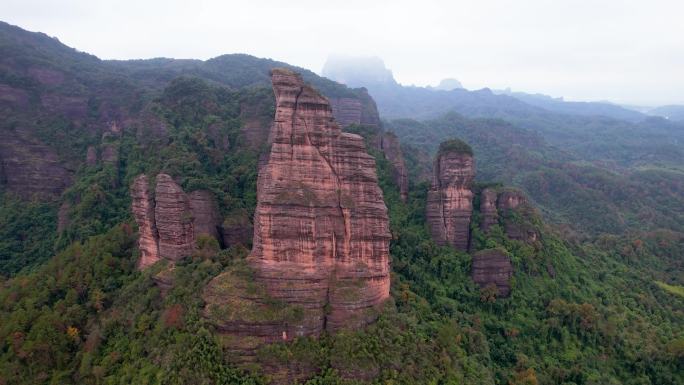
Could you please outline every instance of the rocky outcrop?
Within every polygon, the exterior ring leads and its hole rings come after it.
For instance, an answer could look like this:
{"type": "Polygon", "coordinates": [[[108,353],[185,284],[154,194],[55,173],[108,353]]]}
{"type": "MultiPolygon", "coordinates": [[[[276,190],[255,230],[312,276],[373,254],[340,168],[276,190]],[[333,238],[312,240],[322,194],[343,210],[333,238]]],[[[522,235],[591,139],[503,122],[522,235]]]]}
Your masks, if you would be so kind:
{"type": "Polygon", "coordinates": [[[180,186],[167,174],[159,174],[156,178],[155,201],[155,220],[159,237],[159,253],[163,258],[175,261],[191,254],[194,248],[194,226],[192,213],[188,198],[180,186]]]}
{"type": "Polygon", "coordinates": [[[518,190],[509,189],[502,192],[499,196],[497,202],[497,207],[502,216],[504,230],[508,238],[522,241],[530,243],[535,242],[538,238],[537,231],[531,221],[534,215],[534,211],[524,194],[518,190]],[[514,217],[513,213],[518,213],[514,217]]]}
{"type": "Polygon", "coordinates": [[[157,174],[154,197],[150,190],[148,177],[143,174],[136,178],[131,186],[132,208],[133,214],[139,229],[139,248],[141,252],[141,257],[138,264],[139,268],[143,269],[162,259],[174,262],[193,253],[196,245],[198,235],[205,234],[220,240],[219,227],[221,220],[215,197],[211,192],[200,190],[186,194],[180,186],[167,174],[157,174]]]}
{"type": "Polygon", "coordinates": [[[132,210],[134,218],[138,226],[138,245],[141,255],[138,264],[138,269],[143,269],[155,263],[161,259],[158,242],[159,240],[155,219],[155,203],[149,187],[149,181],[146,175],[142,174],[135,178],[131,188],[132,210]]]}
{"type": "Polygon", "coordinates": [[[2,173],[0,180],[6,187],[7,191],[14,193],[25,199],[36,197],[40,199],[53,199],[59,196],[65,188],[72,183],[72,173],[63,164],[54,150],[46,145],[34,139],[29,135],[28,130],[20,129],[14,130],[3,130],[0,142],[0,169],[2,173]]]}
{"type": "Polygon", "coordinates": [[[491,188],[485,188],[480,195],[480,207],[481,219],[480,228],[486,233],[488,232],[491,226],[498,224],[498,220],[497,201],[498,194],[496,190],[491,188]]]}
{"type": "Polygon", "coordinates": [[[60,206],[58,211],[57,228],[57,233],[60,234],[69,226],[70,222],[69,211],[70,213],[71,206],[69,202],[65,201],[60,206]]]}
{"type": "Polygon", "coordinates": [[[451,140],[441,144],[439,152],[434,163],[434,172],[431,186],[428,192],[426,215],[428,224],[434,241],[440,245],[449,245],[459,250],[466,251],[469,245],[469,229],[472,212],[472,201],[473,195],[471,187],[475,174],[474,162],[472,152],[469,146],[460,140],[451,140]]]}
{"type": "Polygon", "coordinates": [[[477,252],[473,255],[472,264],[472,280],[482,288],[490,286],[495,286],[497,290],[497,295],[501,297],[507,297],[511,290],[510,281],[513,271],[510,257],[503,250],[497,249],[488,249],[477,252]]]}
{"type": "Polygon", "coordinates": [[[380,146],[384,154],[385,158],[389,161],[392,166],[392,176],[395,183],[399,189],[402,201],[405,202],[408,196],[408,174],[399,141],[396,135],[390,132],[386,132],[381,136],[380,146]]]}
{"type": "Polygon", "coordinates": [[[329,100],[335,120],[340,126],[345,127],[352,124],[376,127],[380,127],[381,123],[378,111],[375,102],[365,88],[355,90],[357,97],[330,97],[329,100]]]}
{"type": "Polygon", "coordinates": [[[374,160],[366,151],[363,139],[357,135],[342,132],[333,119],[331,108],[326,98],[304,83],[298,74],[285,69],[273,69],[272,79],[276,100],[276,116],[271,136],[273,141],[268,159],[259,171],[257,192],[258,202],[254,219],[254,245],[248,260],[251,280],[246,280],[235,272],[227,272],[212,280],[205,291],[205,314],[220,331],[235,336],[249,336],[263,342],[293,339],[298,336],[317,336],[324,330],[333,331],[343,328],[357,328],[375,320],[375,311],[389,296],[389,234],[387,211],[377,180],[374,160]]]}
{"type": "Polygon", "coordinates": [[[192,215],[195,240],[201,235],[207,235],[213,237],[217,240],[221,239],[219,232],[219,227],[221,224],[221,219],[217,202],[214,194],[209,191],[203,190],[197,190],[192,192],[188,195],[190,208],[192,215]]]}

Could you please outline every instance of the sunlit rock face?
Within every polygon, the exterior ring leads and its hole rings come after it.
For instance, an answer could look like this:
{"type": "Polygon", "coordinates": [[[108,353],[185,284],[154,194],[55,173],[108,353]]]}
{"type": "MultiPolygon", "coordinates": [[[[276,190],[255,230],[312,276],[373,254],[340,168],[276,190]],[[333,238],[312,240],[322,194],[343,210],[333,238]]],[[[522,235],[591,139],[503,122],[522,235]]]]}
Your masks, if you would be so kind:
{"type": "Polygon", "coordinates": [[[433,239],[438,245],[451,246],[459,250],[467,251],[469,243],[469,229],[473,207],[472,202],[473,195],[471,187],[475,174],[474,162],[472,152],[466,144],[460,141],[455,140],[442,143],[435,162],[431,187],[428,193],[427,210],[426,215],[433,239]]]}
{"type": "Polygon", "coordinates": [[[472,262],[472,278],[474,282],[478,284],[481,288],[485,288],[489,286],[496,288],[496,292],[498,296],[505,297],[509,295],[511,290],[510,281],[513,271],[510,258],[504,251],[497,249],[490,249],[480,251],[474,254],[472,262]]]}
{"type": "Polygon", "coordinates": [[[251,281],[246,282],[235,272],[225,273],[212,280],[205,291],[205,315],[224,333],[240,336],[253,336],[264,342],[286,340],[305,335],[318,336],[322,331],[361,327],[376,319],[376,310],[389,296],[389,229],[387,211],[377,180],[374,158],[367,154],[363,139],[357,135],[343,132],[334,120],[328,100],[302,81],[298,74],[285,69],[274,69],[271,74],[276,100],[276,112],[271,135],[272,149],[259,170],[254,228],[253,249],[248,259],[251,281]],[[232,310],[238,302],[243,309],[253,309],[239,314],[232,310]]]}

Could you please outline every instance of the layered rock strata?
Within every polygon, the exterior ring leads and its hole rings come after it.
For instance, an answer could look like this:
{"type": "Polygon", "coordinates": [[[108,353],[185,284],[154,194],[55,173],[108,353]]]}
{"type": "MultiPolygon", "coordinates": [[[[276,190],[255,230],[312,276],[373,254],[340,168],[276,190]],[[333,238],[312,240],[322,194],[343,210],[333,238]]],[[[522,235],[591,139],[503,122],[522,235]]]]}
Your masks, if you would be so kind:
{"type": "Polygon", "coordinates": [[[392,166],[392,176],[395,183],[399,189],[402,201],[406,202],[408,195],[408,174],[399,141],[396,135],[387,131],[381,136],[380,146],[384,154],[385,158],[389,161],[392,166]]]}
{"type": "Polygon", "coordinates": [[[442,143],[434,164],[432,183],[428,192],[426,212],[427,221],[433,238],[436,243],[443,246],[447,245],[466,252],[469,245],[469,230],[472,212],[472,201],[473,195],[471,188],[475,173],[472,151],[468,145],[458,140],[454,140],[442,143]]]}
{"type": "Polygon", "coordinates": [[[498,296],[505,297],[509,295],[511,290],[510,281],[513,271],[510,257],[504,251],[497,249],[488,249],[477,252],[473,255],[472,264],[472,280],[482,288],[485,288],[492,285],[496,287],[498,296]]]}
{"type": "Polygon", "coordinates": [[[157,174],[154,195],[150,190],[150,181],[146,175],[142,174],[135,178],[131,187],[132,207],[133,214],[139,229],[139,236],[138,243],[141,254],[138,266],[141,270],[164,258],[172,262],[192,254],[195,248],[197,239],[202,233],[214,237],[220,241],[219,227],[221,219],[215,197],[210,191],[199,190],[186,194],[180,186],[167,174],[157,174]]]}
{"type": "Polygon", "coordinates": [[[357,98],[347,97],[330,97],[329,101],[335,121],[342,127],[354,124],[376,127],[380,127],[381,123],[377,107],[375,102],[365,89],[363,88],[355,90],[357,98]]]}
{"type": "Polygon", "coordinates": [[[159,254],[165,258],[174,261],[191,254],[194,248],[194,223],[190,206],[189,200],[180,186],[167,174],[159,174],[156,179],[155,198],[155,217],[156,225],[159,237],[159,254]]]}
{"type": "Polygon", "coordinates": [[[283,69],[273,69],[272,79],[276,100],[276,114],[271,137],[273,143],[268,157],[259,172],[257,192],[258,202],[254,219],[253,249],[248,260],[251,278],[246,280],[235,272],[227,272],[214,279],[205,290],[205,314],[222,332],[234,335],[256,337],[263,342],[292,339],[297,336],[317,336],[324,330],[333,331],[346,327],[355,329],[375,320],[375,311],[389,296],[389,231],[387,211],[377,180],[374,160],[366,151],[363,139],[355,134],[343,133],[334,120],[328,100],[303,82],[299,74],[283,69]]]}

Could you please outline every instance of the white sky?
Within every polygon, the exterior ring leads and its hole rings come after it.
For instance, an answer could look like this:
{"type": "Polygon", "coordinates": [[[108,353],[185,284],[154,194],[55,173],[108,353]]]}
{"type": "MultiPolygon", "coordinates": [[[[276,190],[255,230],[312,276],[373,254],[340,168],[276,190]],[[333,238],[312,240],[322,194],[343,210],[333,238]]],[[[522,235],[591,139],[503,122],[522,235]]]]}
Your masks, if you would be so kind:
{"type": "Polygon", "coordinates": [[[303,1],[251,0],[234,1],[122,0],[114,1],[80,0],[0,0],[0,19],[29,30],[44,32],[75,48],[108,59],[165,57],[206,59],[226,53],[245,53],[279,60],[320,72],[329,53],[381,57],[401,84],[436,85],[443,78],[456,77],[469,89],[510,87],[514,90],[544,93],[573,100],[601,100],[646,105],[684,103],[684,0],[504,0],[436,1],[333,0],[303,1]]]}

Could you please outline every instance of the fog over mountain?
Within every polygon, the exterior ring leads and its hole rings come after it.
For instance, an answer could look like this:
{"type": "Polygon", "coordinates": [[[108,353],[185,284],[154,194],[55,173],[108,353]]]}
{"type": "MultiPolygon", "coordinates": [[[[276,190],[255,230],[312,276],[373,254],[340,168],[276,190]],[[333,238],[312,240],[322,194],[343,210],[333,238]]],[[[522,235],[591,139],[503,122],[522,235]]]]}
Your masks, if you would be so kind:
{"type": "Polygon", "coordinates": [[[3,0],[2,19],[30,30],[44,32],[80,49],[106,59],[131,59],[161,57],[206,59],[226,53],[242,53],[271,58],[309,69],[319,70],[331,53],[382,57],[400,84],[435,85],[445,78],[456,77],[467,89],[506,89],[545,94],[577,101],[609,100],[616,103],[651,106],[684,103],[684,51],[682,47],[684,3],[676,0],[636,1],[547,0],[466,2],[448,2],[429,0],[419,3],[381,0],[369,5],[364,1],[331,1],[324,4],[310,0],[287,3],[271,0],[240,2],[201,1],[194,2],[153,0],[143,2],[124,0],[115,3],[78,0],[60,2],[41,0],[3,0]]]}

